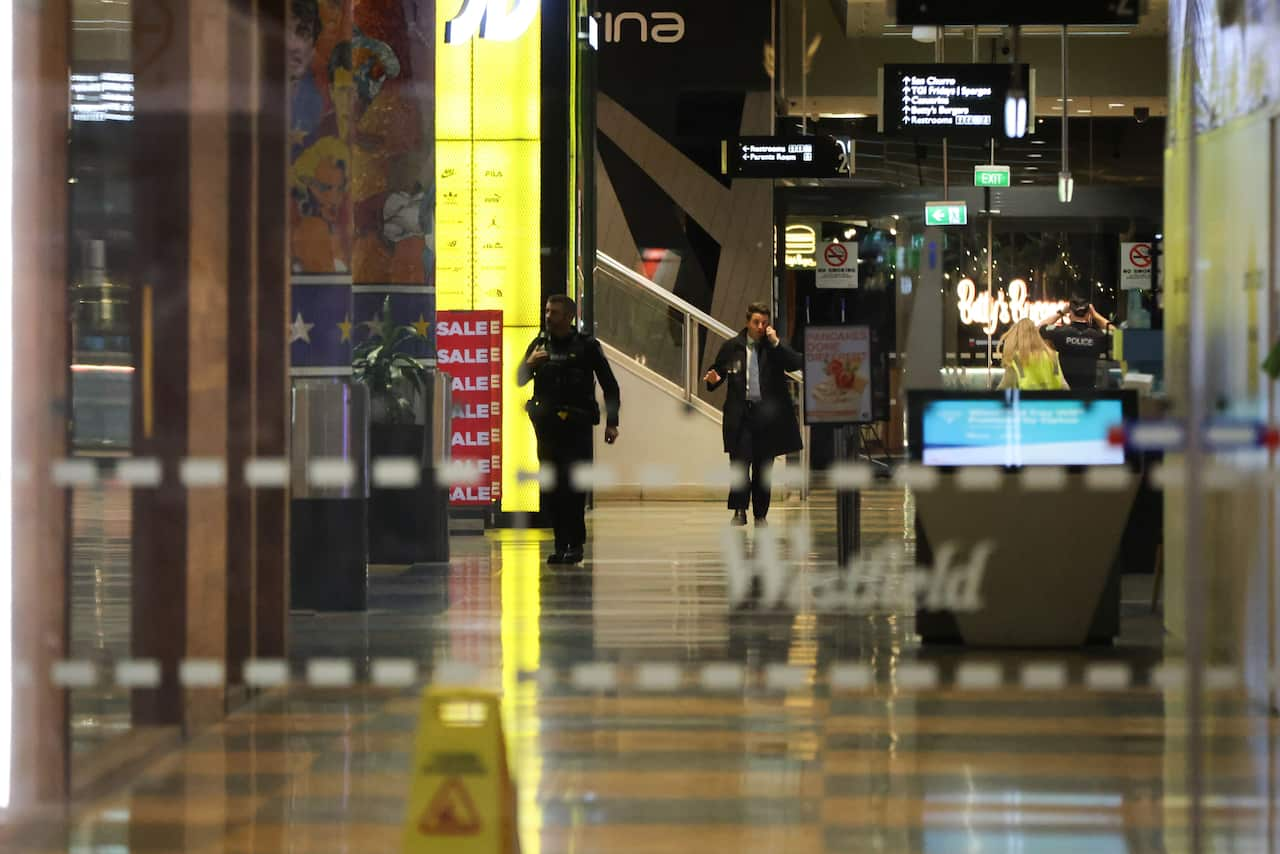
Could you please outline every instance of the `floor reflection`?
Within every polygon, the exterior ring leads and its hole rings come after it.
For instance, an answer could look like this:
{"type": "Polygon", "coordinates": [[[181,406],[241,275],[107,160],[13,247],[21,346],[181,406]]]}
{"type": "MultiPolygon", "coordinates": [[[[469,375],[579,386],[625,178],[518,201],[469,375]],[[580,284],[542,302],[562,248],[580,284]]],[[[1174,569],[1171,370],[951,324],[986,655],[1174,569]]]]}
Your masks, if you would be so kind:
{"type": "MultiPolygon", "coordinates": [[[[313,657],[412,657],[428,668],[447,660],[469,664],[503,697],[503,719],[518,784],[523,851],[528,852],[1130,852],[1180,851],[1187,845],[1186,721],[1183,703],[1147,686],[1117,692],[904,690],[891,677],[908,661],[932,660],[946,673],[965,660],[997,661],[1011,673],[1028,655],[921,649],[909,613],[844,615],[730,606],[717,542],[727,513],[712,504],[605,505],[593,512],[591,560],[581,569],[546,568],[541,559],[548,546],[535,531],[457,539],[451,563],[374,576],[367,614],[294,614],[290,652],[299,663],[313,657]],[[794,690],[771,690],[753,676],[736,692],[709,691],[687,677],[676,690],[577,690],[564,675],[575,664],[607,660],[626,668],[654,662],[698,663],[729,660],[755,668],[788,663],[810,677],[794,690]],[[832,693],[820,676],[832,661],[870,662],[886,680],[865,694],[832,693]]],[[[270,692],[147,771],[128,791],[92,805],[54,846],[29,850],[381,853],[399,849],[418,705],[417,690],[389,691],[365,686],[346,690],[293,689],[270,692]]],[[[1211,702],[1209,815],[1217,850],[1275,850],[1274,744],[1278,724],[1238,697],[1223,695],[1211,702]]],[[[1148,664],[1161,656],[1147,612],[1133,605],[1117,648],[1074,653],[1073,666],[1102,659],[1148,664]]],[[[816,565],[834,558],[833,516],[818,495],[808,508],[780,507],[775,527],[808,526],[812,548],[800,560],[816,565]]],[[[904,542],[907,497],[887,490],[867,503],[865,542],[904,542]]]]}

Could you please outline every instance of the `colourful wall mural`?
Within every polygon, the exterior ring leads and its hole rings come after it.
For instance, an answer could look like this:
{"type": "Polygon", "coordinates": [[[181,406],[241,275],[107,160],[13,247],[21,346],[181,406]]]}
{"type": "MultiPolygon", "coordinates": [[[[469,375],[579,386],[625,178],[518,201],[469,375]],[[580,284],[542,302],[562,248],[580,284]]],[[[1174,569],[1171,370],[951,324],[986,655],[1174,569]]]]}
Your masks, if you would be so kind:
{"type": "MultiPolygon", "coordinates": [[[[394,318],[429,332],[434,327],[434,8],[428,0],[292,0],[286,44],[290,111],[290,262],[292,274],[291,362],[295,375],[348,374],[352,345],[368,334],[386,296],[391,295],[394,318]]],[[[431,357],[430,345],[417,355],[431,357]]]]}

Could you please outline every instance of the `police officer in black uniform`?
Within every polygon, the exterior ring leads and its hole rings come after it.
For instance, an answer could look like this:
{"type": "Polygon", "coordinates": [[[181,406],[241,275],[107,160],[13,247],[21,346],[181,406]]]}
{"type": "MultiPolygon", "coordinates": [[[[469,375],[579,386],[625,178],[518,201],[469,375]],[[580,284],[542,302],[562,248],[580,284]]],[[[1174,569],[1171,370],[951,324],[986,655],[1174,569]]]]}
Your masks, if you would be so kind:
{"type": "Polygon", "coordinates": [[[585,539],[585,493],[575,490],[570,476],[574,465],[592,460],[592,428],[601,421],[594,385],[598,379],[606,402],[606,442],[612,444],[617,440],[620,404],[619,387],[597,339],[576,330],[576,304],[563,294],[549,296],[545,308],[545,330],[529,345],[516,377],[521,387],[533,379],[534,391],[527,409],[536,431],[538,460],[553,469],[556,483],[542,494],[542,507],[551,514],[555,537],[555,549],[546,561],[550,564],[576,564],[582,562],[585,539]]]}
{"type": "Polygon", "coordinates": [[[1110,331],[1115,327],[1095,309],[1087,297],[1077,295],[1070,300],[1070,308],[1061,311],[1041,327],[1041,335],[1050,342],[1058,353],[1064,377],[1071,390],[1092,390],[1096,388],[1097,361],[1109,352],[1111,343],[1110,331]],[[1071,321],[1066,325],[1055,325],[1069,315],[1071,321]]]}

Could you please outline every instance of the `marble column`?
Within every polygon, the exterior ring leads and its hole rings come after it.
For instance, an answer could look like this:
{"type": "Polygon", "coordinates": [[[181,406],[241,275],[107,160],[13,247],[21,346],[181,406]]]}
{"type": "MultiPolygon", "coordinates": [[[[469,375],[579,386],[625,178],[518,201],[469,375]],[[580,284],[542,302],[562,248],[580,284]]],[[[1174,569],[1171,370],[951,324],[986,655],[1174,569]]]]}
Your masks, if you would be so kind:
{"type": "Polygon", "coordinates": [[[66,303],[56,296],[65,293],[67,245],[66,144],[69,6],[57,4],[16,4],[13,21],[15,93],[13,138],[13,271],[14,291],[11,330],[15,369],[12,401],[15,480],[13,488],[12,731],[0,734],[12,744],[10,809],[20,815],[37,806],[58,806],[67,795],[69,743],[66,693],[52,685],[48,677],[51,664],[65,656],[68,644],[66,565],[67,543],[65,491],[52,485],[47,475],[52,462],[67,455],[66,303]]]}
{"type": "Polygon", "coordinates": [[[164,676],[160,689],[134,692],[134,724],[201,724],[219,718],[225,711],[224,689],[183,690],[177,683],[178,663],[183,657],[228,660],[228,682],[238,683],[244,657],[283,655],[286,618],[285,588],[286,498],[282,490],[251,492],[243,485],[243,463],[248,457],[284,454],[286,401],[284,198],[283,9],[281,0],[241,0],[226,4],[146,3],[134,7],[135,109],[132,183],[135,243],[133,278],[138,375],[133,454],[160,459],[166,470],[162,486],[133,493],[132,654],[161,660],[164,676]],[[226,486],[186,488],[178,476],[183,459],[214,459],[226,465],[226,486]]]}

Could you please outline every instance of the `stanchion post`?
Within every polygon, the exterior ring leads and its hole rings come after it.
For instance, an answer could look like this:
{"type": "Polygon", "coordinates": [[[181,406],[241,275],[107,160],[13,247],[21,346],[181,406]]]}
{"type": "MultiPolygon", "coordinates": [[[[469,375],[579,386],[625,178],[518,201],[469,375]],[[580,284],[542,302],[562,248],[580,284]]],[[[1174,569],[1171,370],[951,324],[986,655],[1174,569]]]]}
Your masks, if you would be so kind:
{"type": "MultiPolygon", "coordinates": [[[[838,559],[839,567],[844,568],[848,566],[851,559],[861,548],[860,516],[860,491],[856,490],[839,489],[836,496],[838,559]]],[[[857,425],[841,425],[833,431],[835,446],[834,463],[849,463],[857,460],[860,442],[860,433],[857,425]]]]}

